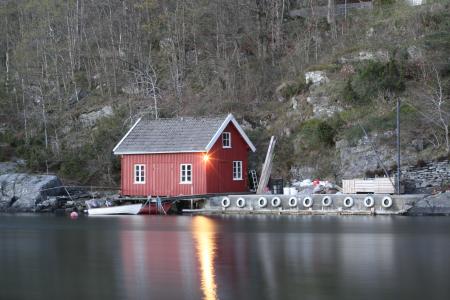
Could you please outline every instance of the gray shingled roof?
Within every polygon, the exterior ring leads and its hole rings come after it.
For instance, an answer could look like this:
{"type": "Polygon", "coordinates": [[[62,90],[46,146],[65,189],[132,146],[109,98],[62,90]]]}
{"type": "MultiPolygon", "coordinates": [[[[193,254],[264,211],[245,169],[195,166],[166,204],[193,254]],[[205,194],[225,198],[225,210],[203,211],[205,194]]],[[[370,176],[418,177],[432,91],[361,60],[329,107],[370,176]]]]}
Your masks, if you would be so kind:
{"type": "Polygon", "coordinates": [[[142,118],[114,150],[114,154],[133,153],[177,152],[204,151],[206,147],[227,117],[225,115],[218,117],[213,117],[201,118],[187,117],[172,119],[163,119],[153,120],[146,118],[142,118]]]}

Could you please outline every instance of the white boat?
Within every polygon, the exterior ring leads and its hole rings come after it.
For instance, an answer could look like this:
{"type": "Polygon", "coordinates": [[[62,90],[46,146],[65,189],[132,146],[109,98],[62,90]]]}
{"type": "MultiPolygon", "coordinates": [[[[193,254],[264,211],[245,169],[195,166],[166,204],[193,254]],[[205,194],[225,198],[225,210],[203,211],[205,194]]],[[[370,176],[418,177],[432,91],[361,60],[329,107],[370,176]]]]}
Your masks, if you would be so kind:
{"type": "Polygon", "coordinates": [[[142,208],[142,204],[131,204],[129,205],[125,205],[113,206],[94,208],[90,208],[88,205],[88,210],[87,210],[89,215],[115,215],[120,214],[137,215],[141,209],[142,208]]]}

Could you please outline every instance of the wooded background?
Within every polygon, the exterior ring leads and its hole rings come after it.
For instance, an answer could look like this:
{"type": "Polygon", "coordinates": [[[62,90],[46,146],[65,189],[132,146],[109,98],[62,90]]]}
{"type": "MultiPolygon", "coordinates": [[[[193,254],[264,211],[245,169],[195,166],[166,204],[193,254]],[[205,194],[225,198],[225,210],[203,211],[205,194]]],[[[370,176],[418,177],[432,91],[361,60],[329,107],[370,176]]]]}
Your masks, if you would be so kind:
{"type": "MultiPolygon", "coordinates": [[[[314,164],[319,176],[337,176],[339,167],[333,161],[336,157],[335,141],[361,138],[361,134],[353,132],[356,122],[363,122],[370,132],[389,130],[392,116],[392,99],[403,96],[412,105],[402,107],[408,129],[408,118],[420,120],[420,133],[428,146],[445,154],[449,150],[448,133],[448,113],[450,22],[448,1],[434,1],[422,7],[409,7],[402,1],[377,1],[372,9],[334,17],[334,1],[256,0],[126,0],[66,0],[19,0],[0,2],[0,128],[1,160],[25,159],[28,172],[56,172],[66,179],[81,182],[118,183],[118,160],[111,155],[112,147],[139,116],[166,117],[234,113],[244,124],[260,150],[260,154],[253,158],[254,167],[259,168],[270,134],[280,136],[274,170],[287,178],[293,166],[314,164]],[[343,111],[330,118],[318,119],[311,115],[311,108],[305,99],[320,92],[343,107],[343,111]],[[362,50],[375,52],[382,48],[389,54],[387,60],[341,64],[340,57],[362,50]],[[324,70],[330,79],[329,83],[314,90],[305,82],[304,73],[313,70],[324,70]],[[319,6],[327,7],[328,16],[289,17],[289,12],[294,9],[308,8],[312,11],[319,6]],[[80,122],[85,114],[100,110],[109,105],[114,112],[90,125],[80,122]],[[420,51],[420,60],[411,60],[406,50],[413,45],[420,51]],[[317,167],[317,157],[323,157],[323,165],[317,167]],[[293,100],[300,108],[292,109],[293,100]]],[[[417,135],[417,130],[406,131],[405,140],[409,135],[417,135]]]]}

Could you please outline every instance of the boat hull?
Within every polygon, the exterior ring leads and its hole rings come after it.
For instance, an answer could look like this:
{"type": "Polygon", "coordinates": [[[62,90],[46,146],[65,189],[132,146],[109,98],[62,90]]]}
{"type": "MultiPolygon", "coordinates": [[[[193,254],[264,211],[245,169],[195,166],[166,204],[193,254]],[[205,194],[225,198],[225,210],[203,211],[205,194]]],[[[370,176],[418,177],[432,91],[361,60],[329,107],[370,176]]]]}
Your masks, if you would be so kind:
{"type": "Polygon", "coordinates": [[[159,210],[156,202],[152,202],[144,205],[139,212],[139,214],[144,215],[148,215],[163,214],[168,212],[172,206],[172,202],[165,202],[161,203],[161,206],[159,210]]]}
{"type": "Polygon", "coordinates": [[[91,215],[118,215],[122,214],[129,215],[137,215],[140,211],[143,205],[141,204],[133,204],[129,205],[113,206],[109,207],[93,208],[88,209],[88,214],[91,215]]]}

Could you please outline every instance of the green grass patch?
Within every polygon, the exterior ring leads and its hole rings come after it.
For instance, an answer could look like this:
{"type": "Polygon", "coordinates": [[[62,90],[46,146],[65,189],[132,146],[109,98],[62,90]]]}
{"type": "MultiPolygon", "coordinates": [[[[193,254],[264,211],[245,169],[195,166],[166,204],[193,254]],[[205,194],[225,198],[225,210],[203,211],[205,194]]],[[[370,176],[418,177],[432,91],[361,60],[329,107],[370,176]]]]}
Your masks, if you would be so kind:
{"type": "Polygon", "coordinates": [[[355,75],[348,79],[341,89],[340,94],[340,98],[344,104],[351,106],[365,106],[371,104],[373,100],[381,94],[389,93],[390,94],[397,94],[403,92],[405,89],[405,80],[403,74],[403,68],[398,66],[398,62],[392,60],[386,63],[374,61],[370,61],[359,66],[355,75]]]}
{"type": "MultiPolygon", "coordinates": [[[[351,145],[355,145],[364,135],[364,131],[361,129],[360,124],[365,129],[368,134],[375,132],[384,132],[396,129],[396,110],[394,109],[387,113],[379,115],[367,112],[368,108],[365,114],[363,110],[351,110],[343,112],[339,115],[342,120],[347,120],[347,126],[341,126],[342,130],[339,135],[344,139],[348,141],[351,145]]],[[[401,126],[413,126],[419,116],[416,110],[408,105],[405,104],[400,107],[400,114],[401,126]]]]}
{"type": "Polygon", "coordinates": [[[329,147],[334,146],[334,138],[337,132],[335,128],[331,124],[326,121],[321,120],[317,119],[312,119],[307,121],[300,125],[299,134],[306,145],[310,148],[316,148],[329,147]]]}

